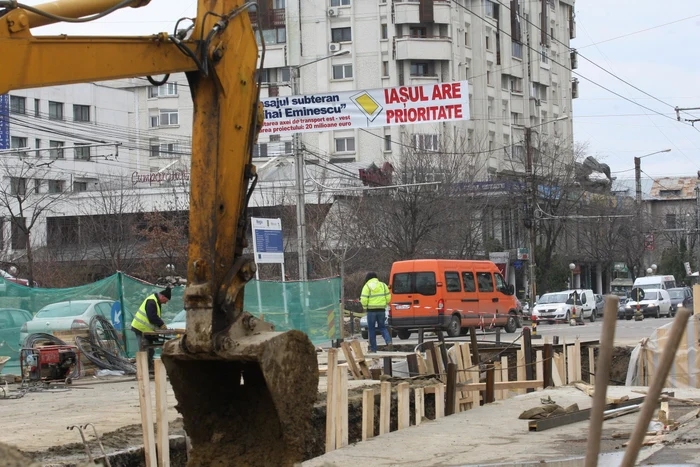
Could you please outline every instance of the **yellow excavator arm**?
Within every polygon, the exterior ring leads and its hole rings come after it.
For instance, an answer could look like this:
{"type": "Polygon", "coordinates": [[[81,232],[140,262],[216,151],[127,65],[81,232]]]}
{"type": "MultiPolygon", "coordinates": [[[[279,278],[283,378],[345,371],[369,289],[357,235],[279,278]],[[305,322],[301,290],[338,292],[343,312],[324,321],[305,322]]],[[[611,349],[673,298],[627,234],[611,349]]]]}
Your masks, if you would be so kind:
{"type": "Polygon", "coordinates": [[[143,7],[150,0],[62,0],[32,7],[17,2],[0,0],[0,55],[4,63],[0,77],[0,94],[16,89],[185,72],[190,86],[194,109],[192,140],[188,269],[185,302],[187,320],[185,337],[167,342],[162,355],[193,447],[190,465],[292,465],[302,459],[306,445],[312,407],[317,395],[318,371],[314,347],[306,335],[298,331],[275,333],[272,326],[243,311],[243,287],[255,274],[255,263],[242,255],[246,246],[247,202],[257,179],[251,153],[262,121],[256,75],[258,48],[247,11],[256,4],[237,0],[198,0],[197,16],[187,34],[160,34],[144,37],[108,37],[32,36],[31,29],[60,21],[89,20],[123,7],[143,7]]]}

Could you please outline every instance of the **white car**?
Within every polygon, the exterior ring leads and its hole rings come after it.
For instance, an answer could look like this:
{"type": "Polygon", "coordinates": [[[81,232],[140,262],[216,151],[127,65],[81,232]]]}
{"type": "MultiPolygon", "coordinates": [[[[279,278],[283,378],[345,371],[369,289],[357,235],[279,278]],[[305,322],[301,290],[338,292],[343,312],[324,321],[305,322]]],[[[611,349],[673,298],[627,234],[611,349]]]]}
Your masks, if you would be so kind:
{"type": "Polygon", "coordinates": [[[668,291],[663,289],[644,289],[644,299],[639,302],[632,300],[628,301],[625,307],[626,312],[625,316],[628,320],[633,318],[638,304],[643,317],[653,317],[658,318],[662,316],[666,316],[671,317],[671,299],[668,291]]]}
{"type": "Polygon", "coordinates": [[[97,314],[99,314],[108,320],[111,320],[111,310],[114,300],[102,299],[100,300],[80,300],[60,302],[47,305],[39,310],[32,320],[25,323],[20,330],[20,345],[23,344],[29,334],[36,333],[42,333],[53,334],[54,331],[76,331],[89,329],[89,323],[91,318],[97,314]]]}
{"type": "Polygon", "coordinates": [[[558,320],[562,320],[568,322],[572,318],[575,308],[577,318],[588,319],[593,323],[597,317],[595,296],[591,289],[577,289],[545,294],[540,297],[535,305],[531,314],[531,318],[540,321],[546,321],[553,323],[558,320]],[[574,292],[577,293],[578,298],[574,304],[574,292]]]}
{"type": "MultiPolygon", "coordinates": [[[[361,335],[363,339],[368,339],[368,326],[367,319],[366,315],[360,318],[360,325],[361,335]]],[[[388,316],[385,320],[385,324],[392,337],[397,337],[398,333],[391,328],[388,324],[388,316]]],[[[376,335],[380,336],[377,328],[376,335]]],[[[402,337],[402,339],[410,337],[410,332],[408,337],[402,337]]]]}
{"type": "Polygon", "coordinates": [[[170,329],[186,329],[186,310],[181,310],[166,326],[170,329]]]}

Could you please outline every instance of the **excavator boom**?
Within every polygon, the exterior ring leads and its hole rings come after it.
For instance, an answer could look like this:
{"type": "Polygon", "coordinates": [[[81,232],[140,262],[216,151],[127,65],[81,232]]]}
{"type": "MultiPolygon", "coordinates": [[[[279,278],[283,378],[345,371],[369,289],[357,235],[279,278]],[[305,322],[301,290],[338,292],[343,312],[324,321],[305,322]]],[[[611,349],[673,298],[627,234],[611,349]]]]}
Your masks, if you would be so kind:
{"type": "Polygon", "coordinates": [[[162,33],[148,37],[33,37],[31,28],[63,20],[103,14],[119,8],[144,6],[148,0],[61,0],[25,9],[13,2],[0,0],[0,45],[0,55],[14,66],[5,68],[0,76],[0,93],[23,88],[185,72],[190,86],[194,109],[192,140],[188,267],[188,284],[185,290],[186,335],[165,345],[162,356],[192,445],[190,465],[292,465],[302,459],[310,427],[310,414],[317,395],[318,373],[315,350],[307,336],[300,331],[274,332],[273,326],[243,311],[243,287],[255,274],[255,262],[243,256],[246,240],[248,200],[257,180],[251,152],[262,122],[257,79],[258,48],[247,11],[255,5],[241,0],[198,0],[198,12],[191,31],[185,36],[162,33]]]}

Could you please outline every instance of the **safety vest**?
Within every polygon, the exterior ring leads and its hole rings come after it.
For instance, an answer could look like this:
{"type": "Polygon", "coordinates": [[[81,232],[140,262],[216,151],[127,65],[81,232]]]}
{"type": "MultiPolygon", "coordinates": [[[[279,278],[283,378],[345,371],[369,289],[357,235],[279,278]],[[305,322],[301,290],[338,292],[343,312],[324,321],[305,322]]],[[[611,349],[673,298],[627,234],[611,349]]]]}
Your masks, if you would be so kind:
{"type": "Polygon", "coordinates": [[[364,309],[384,309],[390,302],[391,298],[391,294],[386,284],[380,281],[376,278],[371,279],[364,285],[360,299],[362,305],[364,309]]]}
{"type": "Polygon", "coordinates": [[[142,332],[149,332],[154,331],[158,329],[158,327],[150,323],[148,319],[146,309],[146,305],[149,300],[154,300],[156,304],[157,314],[160,318],[161,314],[161,307],[156,294],[152,294],[145,299],[139,308],[139,310],[135,313],[134,318],[131,324],[132,329],[138,330],[142,332]]]}

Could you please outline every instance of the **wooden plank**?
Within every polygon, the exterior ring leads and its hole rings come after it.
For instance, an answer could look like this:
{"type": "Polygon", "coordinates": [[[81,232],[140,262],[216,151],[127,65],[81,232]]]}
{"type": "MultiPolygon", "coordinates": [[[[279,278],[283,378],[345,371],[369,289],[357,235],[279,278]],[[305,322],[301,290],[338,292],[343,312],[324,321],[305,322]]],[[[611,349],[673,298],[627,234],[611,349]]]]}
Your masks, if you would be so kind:
{"type": "Polygon", "coordinates": [[[436,370],[438,374],[439,379],[445,383],[446,383],[446,363],[443,359],[441,350],[438,347],[443,345],[439,343],[436,347],[434,355],[436,356],[437,366],[436,370]]]}
{"type": "Polygon", "coordinates": [[[438,364],[438,358],[437,356],[438,352],[435,346],[435,342],[425,342],[426,355],[430,357],[429,367],[430,369],[430,363],[432,363],[432,367],[433,373],[431,374],[438,374],[440,371],[440,367],[438,364]]]}
{"type": "Polygon", "coordinates": [[[561,369],[563,365],[562,358],[561,354],[555,353],[552,359],[553,363],[552,368],[552,381],[554,386],[558,387],[563,385],[563,381],[561,377],[561,369]]]}
{"type": "Polygon", "coordinates": [[[568,367],[567,363],[568,363],[567,347],[566,342],[566,337],[561,337],[562,345],[562,367],[560,370],[560,376],[562,379],[562,384],[565,385],[569,383],[568,375],[567,371],[568,367]]]}
{"type": "MultiPolygon", "coordinates": [[[[470,381],[474,382],[478,382],[479,374],[479,367],[474,365],[472,362],[475,357],[472,355],[471,346],[467,341],[461,345],[461,350],[464,368],[472,370],[463,372],[465,376],[464,382],[470,381]]],[[[465,405],[466,408],[471,408],[478,407],[480,402],[480,395],[478,391],[472,391],[463,398],[460,403],[465,405]]]]}
{"type": "Polygon", "coordinates": [[[574,350],[574,346],[567,346],[567,379],[570,384],[576,380],[575,375],[575,367],[574,350]]]}
{"type": "MultiPolygon", "coordinates": [[[[517,366],[516,372],[518,381],[527,381],[526,375],[525,364],[525,355],[523,350],[519,350],[517,353],[517,358],[516,362],[517,366]]],[[[525,394],[527,390],[523,389],[518,389],[517,392],[519,394],[525,394]]]]}
{"type": "Polygon", "coordinates": [[[493,364],[489,364],[487,368],[486,375],[486,386],[484,394],[484,403],[491,403],[495,401],[495,368],[493,364]]]}
{"type": "Polygon", "coordinates": [[[362,346],[365,343],[360,343],[356,338],[349,343],[354,353],[355,360],[364,379],[371,379],[371,373],[362,346]]]}
{"type": "Polygon", "coordinates": [[[398,415],[398,430],[410,427],[410,384],[407,382],[402,382],[397,385],[398,415]]]}
{"type": "Polygon", "coordinates": [[[543,351],[537,349],[536,354],[536,374],[535,379],[544,381],[544,374],[543,355],[543,351]]]}
{"type": "Polygon", "coordinates": [[[349,441],[348,414],[348,375],[347,371],[338,371],[336,374],[336,389],[337,395],[335,396],[336,404],[336,408],[335,412],[336,418],[336,449],[347,446],[349,441]]]}
{"type": "Polygon", "coordinates": [[[548,336],[544,340],[543,356],[544,360],[543,365],[543,369],[544,373],[543,378],[545,387],[550,387],[554,385],[552,378],[552,370],[554,366],[553,356],[554,354],[553,346],[549,342],[548,336]]]}
{"type": "Polygon", "coordinates": [[[445,392],[445,387],[443,383],[439,383],[433,387],[435,387],[435,417],[436,419],[444,417],[445,413],[445,398],[444,400],[445,392]]]}
{"type": "Polygon", "coordinates": [[[690,384],[690,372],[688,354],[688,330],[686,329],[682,335],[673,365],[675,376],[675,384],[671,385],[674,387],[688,387],[690,384]]]}
{"type": "Polygon", "coordinates": [[[352,374],[354,379],[362,379],[362,375],[356,362],[354,357],[350,346],[348,342],[341,342],[341,348],[349,367],[350,371],[352,374]]]}
{"type": "Polygon", "coordinates": [[[476,328],[473,326],[469,328],[471,347],[472,354],[471,363],[473,365],[477,365],[480,363],[480,359],[477,339],[476,332],[476,328]]]}
{"type": "Polygon", "coordinates": [[[433,352],[430,348],[425,350],[426,356],[426,364],[427,374],[429,375],[433,375],[436,373],[433,352]]]}
{"type": "Polygon", "coordinates": [[[136,353],[137,373],[141,419],[145,454],[145,465],[148,467],[157,467],[157,458],[155,442],[155,435],[153,427],[150,384],[147,352],[140,351],[136,353]]]}
{"type": "Polygon", "coordinates": [[[595,351],[594,347],[589,346],[588,348],[589,370],[589,381],[591,385],[595,385],[595,351]]]}
{"type": "MultiPolygon", "coordinates": [[[[508,356],[501,356],[501,382],[505,382],[509,381],[509,377],[508,356]]],[[[501,393],[504,400],[510,397],[510,393],[506,390],[498,389],[501,393]]]]}
{"type": "Polygon", "coordinates": [[[167,403],[167,376],[165,367],[161,359],[154,359],[154,366],[155,393],[156,397],[156,439],[158,458],[158,467],[170,467],[170,452],[168,426],[167,403]]]}
{"type": "MultiPolygon", "coordinates": [[[[494,389],[500,389],[515,390],[533,388],[539,388],[543,387],[543,380],[526,380],[522,381],[513,381],[494,383],[494,389]]],[[[486,383],[466,383],[459,386],[468,390],[480,390],[478,391],[486,390],[486,383]]]]}
{"type": "Polygon", "coordinates": [[[409,374],[408,377],[413,377],[419,375],[417,354],[413,353],[409,353],[406,357],[409,374]]]}
{"type": "Polygon", "coordinates": [[[327,389],[326,412],[326,453],[334,450],[336,446],[336,431],[335,427],[336,417],[335,411],[336,407],[336,375],[338,372],[337,363],[338,357],[336,348],[330,348],[328,351],[327,389]]]}
{"type": "Polygon", "coordinates": [[[418,367],[418,371],[420,375],[424,375],[428,374],[428,371],[426,361],[424,357],[420,353],[416,352],[418,367]]]}
{"type": "Polygon", "coordinates": [[[422,420],[425,415],[425,403],[424,388],[415,388],[414,391],[415,420],[415,425],[417,426],[421,424],[422,420]]]}
{"type": "MultiPolygon", "coordinates": [[[[496,383],[502,382],[502,365],[499,361],[498,362],[494,363],[495,372],[494,377],[495,384],[496,383]]],[[[498,400],[503,400],[504,398],[504,391],[499,389],[495,391],[495,399],[498,400]]]]}
{"type": "MultiPolygon", "coordinates": [[[[592,408],[582,409],[576,412],[561,415],[539,420],[528,421],[529,431],[542,431],[586,420],[591,416],[592,408]]],[[[618,405],[612,404],[605,407],[605,411],[613,409],[637,405],[643,402],[644,398],[640,398],[630,399],[618,405]]]]}
{"type": "Polygon", "coordinates": [[[391,382],[382,382],[380,386],[380,415],[379,434],[381,435],[390,432],[390,424],[391,402],[391,382]]]}
{"type": "Polygon", "coordinates": [[[374,437],[374,420],[375,398],[375,393],[374,389],[363,389],[362,426],[362,440],[364,441],[370,438],[374,437]]]}
{"type": "Polygon", "coordinates": [[[456,410],[456,397],[457,391],[456,387],[457,383],[457,365],[454,363],[448,363],[447,367],[446,382],[446,392],[447,396],[446,405],[446,415],[453,415],[456,410]]]}
{"type": "MultiPolygon", "coordinates": [[[[463,370],[465,369],[464,364],[462,353],[462,349],[458,342],[450,349],[453,353],[455,361],[457,365],[457,382],[460,383],[466,382],[467,376],[463,370]]],[[[458,403],[456,409],[457,413],[467,409],[467,403],[458,403]]],[[[459,401],[466,397],[466,393],[461,392],[458,395],[459,401]]]]}
{"type": "Polygon", "coordinates": [[[574,376],[576,381],[581,381],[582,379],[581,351],[581,345],[580,340],[578,337],[575,339],[574,350],[574,376]]]}

